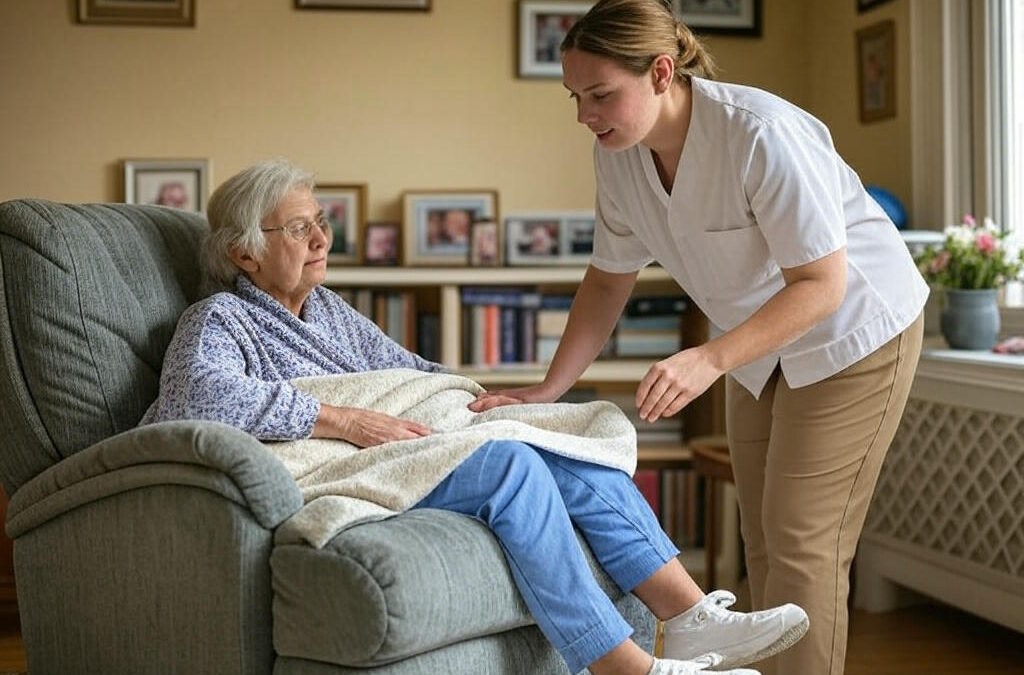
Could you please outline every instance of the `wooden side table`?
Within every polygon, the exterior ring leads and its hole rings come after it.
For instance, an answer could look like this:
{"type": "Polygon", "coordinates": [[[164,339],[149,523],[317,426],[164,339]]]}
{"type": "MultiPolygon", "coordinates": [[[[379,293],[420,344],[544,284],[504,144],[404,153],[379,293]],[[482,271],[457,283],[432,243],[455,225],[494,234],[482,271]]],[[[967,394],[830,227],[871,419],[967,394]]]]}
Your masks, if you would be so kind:
{"type": "Polygon", "coordinates": [[[723,435],[697,437],[689,440],[688,447],[691,453],[694,472],[705,479],[705,585],[708,592],[716,588],[716,559],[718,543],[716,535],[716,523],[717,519],[716,508],[718,503],[716,485],[718,481],[734,482],[727,438],[723,435]]]}

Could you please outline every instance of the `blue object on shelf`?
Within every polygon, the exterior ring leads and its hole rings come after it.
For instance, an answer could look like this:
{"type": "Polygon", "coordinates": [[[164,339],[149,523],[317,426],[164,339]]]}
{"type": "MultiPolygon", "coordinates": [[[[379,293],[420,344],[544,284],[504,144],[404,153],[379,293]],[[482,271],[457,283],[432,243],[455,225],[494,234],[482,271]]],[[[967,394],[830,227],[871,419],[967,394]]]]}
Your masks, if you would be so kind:
{"type": "Polygon", "coordinates": [[[883,210],[895,225],[897,229],[905,229],[907,224],[907,213],[901,201],[891,192],[883,188],[869,184],[865,189],[870,196],[880,205],[883,210]]]}

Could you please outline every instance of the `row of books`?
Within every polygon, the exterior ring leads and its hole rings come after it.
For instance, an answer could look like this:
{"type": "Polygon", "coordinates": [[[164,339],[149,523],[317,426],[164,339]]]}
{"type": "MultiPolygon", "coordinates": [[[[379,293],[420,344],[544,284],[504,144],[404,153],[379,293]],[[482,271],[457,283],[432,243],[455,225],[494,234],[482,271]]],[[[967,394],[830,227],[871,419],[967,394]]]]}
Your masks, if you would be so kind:
{"type": "MultiPolygon", "coordinates": [[[[512,363],[549,363],[553,357],[566,326],[573,296],[565,294],[543,294],[532,290],[508,288],[467,288],[462,289],[461,299],[463,310],[463,361],[476,366],[493,366],[512,363]]],[[[675,353],[681,349],[681,322],[688,305],[684,296],[645,296],[633,298],[628,302],[614,334],[602,352],[602,357],[659,357],[675,353]]]]}
{"type": "MultiPolygon", "coordinates": [[[[551,361],[566,327],[573,296],[566,294],[544,294],[531,289],[496,287],[466,287],[461,290],[462,314],[462,363],[485,367],[506,364],[545,364],[551,361]]],[[[643,296],[630,299],[613,335],[602,352],[601,357],[657,358],[673,354],[682,348],[681,325],[689,304],[684,296],[643,296]]],[[[440,319],[436,313],[417,311],[415,292],[359,288],[338,291],[357,310],[374,321],[393,339],[430,360],[440,360],[440,319]]]]}
{"type": "Polygon", "coordinates": [[[680,549],[703,547],[705,534],[704,483],[693,470],[641,469],[634,474],[634,482],[658,518],[663,530],[669,535],[680,549]]]}

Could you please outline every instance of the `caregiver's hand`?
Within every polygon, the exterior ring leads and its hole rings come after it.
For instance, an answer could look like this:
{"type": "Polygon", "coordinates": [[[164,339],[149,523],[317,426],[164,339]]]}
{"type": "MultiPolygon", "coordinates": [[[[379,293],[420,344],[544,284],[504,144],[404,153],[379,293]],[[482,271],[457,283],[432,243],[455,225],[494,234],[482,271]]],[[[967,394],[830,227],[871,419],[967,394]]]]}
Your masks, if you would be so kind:
{"type": "Polygon", "coordinates": [[[641,418],[649,422],[676,414],[690,402],[709,388],[723,373],[710,361],[705,347],[701,346],[682,351],[653,365],[646,374],[639,384],[636,396],[636,403],[641,418]]]}
{"type": "Polygon", "coordinates": [[[542,403],[555,401],[558,396],[553,396],[543,384],[539,384],[526,387],[499,390],[480,393],[476,399],[468,404],[468,408],[475,412],[482,412],[497,407],[505,405],[528,403],[542,403]]]}
{"type": "Polygon", "coordinates": [[[414,439],[432,434],[432,430],[424,425],[367,409],[333,406],[322,404],[319,416],[315,424],[312,436],[319,438],[339,438],[362,448],[370,447],[393,441],[414,439]]]}

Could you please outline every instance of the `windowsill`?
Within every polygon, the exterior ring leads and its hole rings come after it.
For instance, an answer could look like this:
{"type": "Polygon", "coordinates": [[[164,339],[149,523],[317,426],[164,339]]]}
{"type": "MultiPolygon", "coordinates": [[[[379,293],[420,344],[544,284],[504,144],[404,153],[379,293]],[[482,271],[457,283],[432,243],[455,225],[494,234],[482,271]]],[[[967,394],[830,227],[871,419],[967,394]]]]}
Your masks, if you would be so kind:
{"type": "Polygon", "coordinates": [[[915,374],[912,396],[919,399],[935,401],[954,406],[993,412],[1019,417],[1022,409],[1021,402],[1024,397],[1024,355],[997,354],[989,351],[950,349],[941,336],[927,336],[915,374]]]}
{"type": "Polygon", "coordinates": [[[1024,370],[1024,355],[1000,354],[985,350],[974,350],[950,349],[942,337],[927,337],[924,342],[921,358],[953,364],[976,365],[983,365],[993,367],[1003,367],[1024,370]]]}

